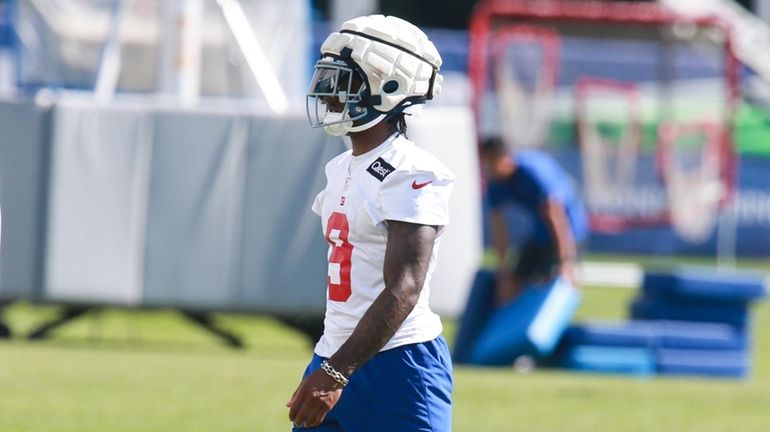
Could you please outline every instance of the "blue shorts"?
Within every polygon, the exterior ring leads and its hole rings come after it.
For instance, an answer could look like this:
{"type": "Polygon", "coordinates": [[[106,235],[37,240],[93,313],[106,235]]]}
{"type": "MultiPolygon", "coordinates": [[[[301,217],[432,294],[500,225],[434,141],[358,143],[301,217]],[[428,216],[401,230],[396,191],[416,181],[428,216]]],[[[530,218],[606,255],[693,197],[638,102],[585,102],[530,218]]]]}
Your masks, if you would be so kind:
{"type": "MultiPolygon", "coordinates": [[[[451,412],[452,368],[449,350],[442,336],[428,342],[405,345],[379,353],[354,372],[335,407],[328,413],[321,425],[315,428],[293,428],[294,431],[338,432],[417,431],[443,432],[451,431],[451,412]]],[[[307,376],[320,368],[320,364],[324,358],[314,354],[311,362],[303,375],[307,376]]]]}

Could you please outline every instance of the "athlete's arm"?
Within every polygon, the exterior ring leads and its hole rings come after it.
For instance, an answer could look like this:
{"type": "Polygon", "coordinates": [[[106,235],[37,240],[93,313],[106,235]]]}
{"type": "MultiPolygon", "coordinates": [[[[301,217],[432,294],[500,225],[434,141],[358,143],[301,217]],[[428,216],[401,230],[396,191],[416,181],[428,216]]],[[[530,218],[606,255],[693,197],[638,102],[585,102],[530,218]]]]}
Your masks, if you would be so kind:
{"type": "MultiPolygon", "coordinates": [[[[375,300],[360,320],[350,337],[329,360],[332,367],[347,377],[382,349],[393,336],[415,306],[425,281],[437,233],[437,227],[388,220],[388,237],[385,254],[383,274],[385,282],[385,289],[375,300]]],[[[288,404],[290,408],[290,419],[297,424],[304,424],[311,427],[319,424],[340,397],[342,387],[334,381],[322,370],[318,370],[303,381],[288,404]]]]}
{"type": "Polygon", "coordinates": [[[560,266],[560,272],[573,286],[577,286],[576,264],[577,250],[574,236],[563,204],[557,200],[549,199],[542,205],[541,212],[551,232],[555,243],[555,247],[560,266]]]}
{"type": "Polygon", "coordinates": [[[395,221],[388,221],[388,240],[385,254],[384,271],[385,288],[363,316],[351,336],[329,360],[330,364],[348,377],[359,367],[377,353],[393,336],[415,306],[425,281],[437,231],[436,227],[395,221]]]}

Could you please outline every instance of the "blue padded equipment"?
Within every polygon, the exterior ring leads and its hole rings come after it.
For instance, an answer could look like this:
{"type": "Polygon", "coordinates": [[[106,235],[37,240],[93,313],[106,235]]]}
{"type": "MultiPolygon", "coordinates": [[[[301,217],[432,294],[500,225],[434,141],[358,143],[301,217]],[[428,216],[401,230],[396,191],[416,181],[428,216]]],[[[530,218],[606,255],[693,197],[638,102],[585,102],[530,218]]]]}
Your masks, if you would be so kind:
{"type": "Polygon", "coordinates": [[[606,373],[617,373],[641,376],[648,376],[654,374],[656,370],[655,356],[652,350],[647,348],[616,347],[583,345],[577,345],[569,348],[559,355],[557,365],[569,369],[587,372],[606,373]]]}
{"type": "Polygon", "coordinates": [[[713,304],[679,303],[667,300],[658,300],[642,297],[634,301],[630,307],[630,311],[632,319],[651,320],[669,320],[709,322],[730,324],[740,328],[745,328],[749,323],[749,311],[747,307],[741,305],[729,304],[721,305],[713,304]]]}
{"type": "Polygon", "coordinates": [[[666,298],[686,300],[712,301],[722,303],[728,302],[745,303],[766,296],[765,283],[767,275],[762,272],[733,269],[717,269],[712,267],[682,266],[667,272],[645,272],[642,287],[646,296],[654,298],[666,298]]]}
{"type": "Polygon", "coordinates": [[[460,319],[455,339],[454,348],[452,356],[455,363],[468,363],[470,359],[470,353],[475,343],[486,324],[494,309],[495,272],[481,270],[476,273],[469,293],[464,311],[460,319]]]}
{"type": "Polygon", "coordinates": [[[748,339],[744,331],[728,324],[715,323],[659,320],[633,320],[624,322],[614,321],[591,321],[572,326],[566,330],[562,344],[566,346],[585,345],[604,346],[661,348],[738,350],[746,348],[748,339]]]}
{"type": "Polygon", "coordinates": [[[655,321],[632,321],[624,322],[595,320],[571,326],[566,331],[562,343],[568,346],[587,345],[625,347],[656,347],[659,336],[659,324],[655,321]]]}
{"type": "Polygon", "coordinates": [[[521,355],[532,355],[538,357],[547,356],[552,353],[570,322],[580,302],[580,294],[576,288],[560,277],[544,284],[526,287],[520,295],[510,303],[496,310],[491,316],[470,355],[470,362],[475,364],[494,365],[510,365],[521,355]]]}
{"type": "Polygon", "coordinates": [[[671,321],[660,321],[662,328],[662,337],[659,346],[664,348],[702,350],[745,350],[750,348],[748,333],[746,327],[736,327],[731,324],[703,322],[671,321]]]}
{"type": "Polygon", "coordinates": [[[745,350],[737,351],[713,350],[693,350],[659,349],[657,353],[657,368],[659,373],[669,375],[691,375],[717,377],[733,377],[738,378],[747,376],[750,370],[748,354],[745,350]]]}

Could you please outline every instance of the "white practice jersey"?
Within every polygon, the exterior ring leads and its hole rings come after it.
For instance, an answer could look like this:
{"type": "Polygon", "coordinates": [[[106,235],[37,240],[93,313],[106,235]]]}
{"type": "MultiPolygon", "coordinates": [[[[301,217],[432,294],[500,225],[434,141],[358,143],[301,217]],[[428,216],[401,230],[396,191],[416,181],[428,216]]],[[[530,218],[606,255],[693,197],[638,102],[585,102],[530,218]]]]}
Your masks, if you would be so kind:
{"type": "Polygon", "coordinates": [[[432,155],[416,146],[401,135],[394,135],[381,145],[365,154],[354,157],[350,150],[331,160],[325,167],[327,182],[325,189],[318,194],[313,205],[313,211],[321,216],[323,233],[329,243],[327,300],[324,334],[315,348],[315,353],[323,357],[331,357],[350,336],[361,318],[385,287],[383,269],[387,238],[387,220],[394,220],[441,227],[435,243],[425,283],[416,306],[393,337],[381,350],[386,350],[407,344],[429,341],[439,336],[442,330],[440,319],[429,307],[429,283],[436,264],[440,234],[449,222],[449,198],[453,187],[454,175],[432,155]]]}

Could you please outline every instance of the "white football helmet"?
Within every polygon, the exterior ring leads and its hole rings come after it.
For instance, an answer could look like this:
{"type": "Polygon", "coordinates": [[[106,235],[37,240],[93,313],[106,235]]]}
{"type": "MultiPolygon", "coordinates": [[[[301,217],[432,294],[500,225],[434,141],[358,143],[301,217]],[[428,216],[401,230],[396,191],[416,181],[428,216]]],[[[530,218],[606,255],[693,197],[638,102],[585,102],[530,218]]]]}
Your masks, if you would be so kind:
{"type": "Polygon", "coordinates": [[[307,96],[307,114],[312,127],[323,127],[328,134],[336,136],[366,130],[388,117],[401,113],[410,106],[423,103],[440,93],[442,78],[439,72],[442,60],[434,45],[421,30],[407,21],[392,16],[370,15],[346,21],[338,32],[331,33],[321,47],[321,57],[315,65],[315,71],[307,96]]]}

